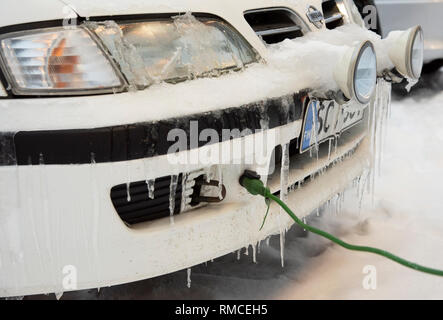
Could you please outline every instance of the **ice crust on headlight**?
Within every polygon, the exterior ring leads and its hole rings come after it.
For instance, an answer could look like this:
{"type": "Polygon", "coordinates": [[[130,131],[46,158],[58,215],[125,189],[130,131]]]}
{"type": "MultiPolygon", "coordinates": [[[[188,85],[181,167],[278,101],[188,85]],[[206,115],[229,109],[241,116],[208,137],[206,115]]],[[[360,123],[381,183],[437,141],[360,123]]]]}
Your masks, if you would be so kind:
{"type": "Polygon", "coordinates": [[[370,97],[375,87],[376,79],[376,60],[373,52],[371,47],[366,47],[361,54],[360,58],[359,63],[356,67],[355,82],[355,94],[361,98],[366,99],[370,97]]]}
{"type": "Polygon", "coordinates": [[[143,62],[134,45],[127,42],[123,36],[120,26],[115,21],[111,21],[99,22],[101,23],[87,21],[85,24],[87,28],[94,31],[99,37],[109,51],[111,55],[118,64],[121,70],[125,76],[129,84],[131,89],[135,89],[138,87],[145,87],[153,83],[153,80],[149,73],[145,72],[143,62]]]}
{"type": "Polygon", "coordinates": [[[197,20],[190,12],[183,15],[177,16],[170,20],[139,22],[122,24],[118,25],[111,21],[100,23],[88,23],[89,27],[98,35],[109,49],[113,57],[121,66],[129,81],[139,86],[145,86],[153,82],[168,81],[178,81],[207,76],[218,76],[221,72],[231,69],[241,69],[246,64],[256,61],[256,55],[252,48],[237,34],[223,22],[215,19],[207,19],[197,20]]]}
{"type": "Polygon", "coordinates": [[[8,73],[13,83],[13,89],[20,92],[28,90],[35,90],[51,92],[75,90],[83,90],[109,88],[119,86],[121,82],[110,63],[99,47],[91,38],[87,31],[82,28],[70,29],[52,28],[29,34],[15,36],[1,40],[2,55],[7,67],[8,73]]]}
{"type": "Polygon", "coordinates": [[[414,75],[420,75],[422,71],[423,61],[423,37],[421,32],[419,32],[414,40],[412,48],[411,59],[411,65],[414,75]]]}

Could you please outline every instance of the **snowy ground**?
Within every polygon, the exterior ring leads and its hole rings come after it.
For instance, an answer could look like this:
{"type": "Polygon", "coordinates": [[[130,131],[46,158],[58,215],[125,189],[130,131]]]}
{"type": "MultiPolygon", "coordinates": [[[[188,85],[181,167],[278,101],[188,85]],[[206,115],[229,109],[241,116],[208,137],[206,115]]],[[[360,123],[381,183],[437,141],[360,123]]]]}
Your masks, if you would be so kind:
{"type": "MultiPolygon", "coordinates": [[[[285,253],[285,269],[280,266],[279,237],[273,237],[268,247],[263,241],[257,264],[252,263],[252,249],[247,256],[244,249],[240,260],[232,254],[192,269],[192,286],[188,290],[186,270],[157,278],[120,286],[65,294],[62,299],[223,299],[428,299],[443,299],[443,279],[413,271],[383,258],[371,254],[351,252],[330,243],[315,235],[308,235],[302,230],[294,228],[287,234],[285,253]],[[376,268],[377,288],[368,290],[363,288],[364,267],[369,265],[376,268]]],[[[352,190],[347,193],[343,211],[337,215],[326,210],[320,217],[313,216],[308,222],[332,233],[351,243],[379,247],[418,263],[437,268],[443,269],[443,187],[443,90],[443,72],[426,77],[419,88],[414,88],[410,97],[404,98],[397,96],[394,100],[384,147],[383,162],[377,183],[373,206],[370,196],[366,198],[361,213],[357,208],[352,190]]]]}

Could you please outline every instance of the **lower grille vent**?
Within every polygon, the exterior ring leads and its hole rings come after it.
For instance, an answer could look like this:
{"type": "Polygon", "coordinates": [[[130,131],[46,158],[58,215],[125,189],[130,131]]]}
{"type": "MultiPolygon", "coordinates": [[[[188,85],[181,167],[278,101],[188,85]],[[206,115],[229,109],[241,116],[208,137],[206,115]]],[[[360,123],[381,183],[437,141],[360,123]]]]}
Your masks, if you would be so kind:
{"type": "MultiPolygon", "coordinates": [[[[154,185],[154,196],[151,200],[149,196],[148,185],[146,181],[142,181],[132,182],[128,184],[122,184],[115,186],[111,189],[111,199],[114,207],[122,220],[128,224],[133,224],[156,219],[166,217],[170,215],[171,176],[156,178],[154,185]]],[[[174,214],[179,214],[181,211],[182,201],[183,175],[181,174],[177,177],[177,183],[175,193],[172,197],[175,201],[174,214]]]]}

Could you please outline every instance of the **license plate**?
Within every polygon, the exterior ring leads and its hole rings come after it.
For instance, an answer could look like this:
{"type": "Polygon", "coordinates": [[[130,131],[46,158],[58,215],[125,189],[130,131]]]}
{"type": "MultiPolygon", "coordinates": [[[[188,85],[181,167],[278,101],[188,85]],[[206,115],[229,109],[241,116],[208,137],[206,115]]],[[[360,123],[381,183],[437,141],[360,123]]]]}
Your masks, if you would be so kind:
{"type": "Polygon", "coordinates": [[[314,145],[335,137],[345,130],[356,124],[362,120],[364,115],[364,108],[350,109],[345,105],[341,105],[331,100],[322,101],[311,99],[306,107],[303,125],[302,138],[300,149],[300,153],[307,151],[314,145]]]}

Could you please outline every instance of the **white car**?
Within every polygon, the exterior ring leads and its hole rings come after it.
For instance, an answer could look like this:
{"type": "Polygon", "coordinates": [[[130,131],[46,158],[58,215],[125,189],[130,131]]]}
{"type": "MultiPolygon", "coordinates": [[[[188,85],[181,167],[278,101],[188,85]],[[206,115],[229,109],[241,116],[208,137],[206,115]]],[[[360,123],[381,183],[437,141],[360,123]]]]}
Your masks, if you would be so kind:
{"type": "Polygon", "coordinates": [[[43,0],[38,1],[4,0],[0,6],[0,296],[6,297],[103,287],[154,277],[190,267],[256,243],[274,234],[283,234],[293,221],[273,207],[264,227],[259,229],[267,206],[263,199],[251,197],[237,182],[245,170],[258,174],[271,190],[287,198],[287,203],[302,218],[344,189],[371,166],[371,133],[382,103],[389,96],[390,85],[381,78],[409,77],[416,78],[420,75],[422,60],[422,36],[418,26],[383,40],[361,27],[361,19],[351,1],[291,0],[133,0],[129,1],[43,0]]]}

